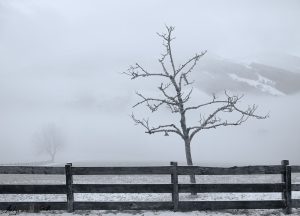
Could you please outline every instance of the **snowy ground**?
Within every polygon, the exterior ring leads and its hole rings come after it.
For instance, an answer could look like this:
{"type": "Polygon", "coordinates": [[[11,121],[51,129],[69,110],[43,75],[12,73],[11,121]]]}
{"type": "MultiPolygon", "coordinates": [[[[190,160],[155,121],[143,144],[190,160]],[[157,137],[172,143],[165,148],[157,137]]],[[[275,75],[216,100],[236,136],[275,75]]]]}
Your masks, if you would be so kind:
{"type": "MultiPolygon", "coordinates": [[[[155,216],[172,215],[176,216],[185,215],[201,215],[199,216],[217,215],[283,215],[282,210],[224,210],[222,211],[199,211],[180,213],[181,212],[159,211],[125,211],[121,212],[117,211],[78,211],[72,214],[67,213],[64,211],[51,211],[38,213],[14,212],[10,212],[0,211],[0,215],[10,215],[14,214],[27,216],[32,215],[101,215],[105,216],[116,215],[132,215],[155,216]]],[[[74,183],[86,184],[109,183],[162,183],[170,183],[170,176],[166,175],[138,176],[112,176],[108,175],[106,176],[74,176],[74,183]]],[[[171,201],[171,194],[127,194],[75,194],[75,201],[171,201]]],[[[196,201],[207,200],[276,200],[281,199],[281,193],[259,193],[255,194],[233,193],[205,193],[197,195],[198,197],[192,197],[188,194],[180,194],[180,200],[185,201],[191,200],[196,201]]],[[[280,182],[280,175],[253,175],[249,176],[197,176],[197,183],[275,183],[280,182]]],[[[65,177],[61,175],[0,175],[0,184],[65,184],[65,177]]],[[[65,201],[67,196],[63,195],[6,195],[0,194],[0,202],[13,201],[65,201]]],[[[293,174],[293,183],[300,183],[300,174],[293,174]]],[[[179,176],[179,183],[188,183],[188,176],[179,176]]],[[[300,192],[293,192],[292,197],[300,199],[300,192]]],[[[293,209],[293,215],[300,215],[300,209],[293,209]]]]}
{"type": "MultiPolygon", "coordinates": [[[[233,216],[231,215],[246,216],[252,215],[255,216],[284,216],[281,210],[224,210],[220,211],[204,211],[182,212],[160,211],[125,211],[121,212],[117,211],[78,211],[74,213],[67,213],[64,211],[52,211],[36,213],[18,212],[19,213],[13,212],[0,212],[1,216],[15,215],[22,216],[43,216],[51,215],[74,216],[81,216],[85,215],[96,216],[133,216],[131,215],[138,216],[233,216]]],[[[300,209],[293,209],[293,214],[290,216],[300,216],[300,209]]]]}

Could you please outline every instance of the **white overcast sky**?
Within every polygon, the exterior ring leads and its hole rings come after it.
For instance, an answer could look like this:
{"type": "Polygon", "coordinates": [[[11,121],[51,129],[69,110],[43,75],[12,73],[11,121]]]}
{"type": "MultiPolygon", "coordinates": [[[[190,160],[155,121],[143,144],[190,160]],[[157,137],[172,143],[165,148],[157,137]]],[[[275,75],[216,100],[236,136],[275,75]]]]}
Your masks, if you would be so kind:
{"type": "Polygon", "coordinates": [[[167,0],[142,1],[138,0],[117,1],[71,0],[29,0],[25,1],[17,0],[0,0],[0,56],[5,65],[14,65],[18,62],[19,67],[34,63],[44,64],[45,62],[58,61],[62,58],[71,60],[81,60],[104,65],[107,61],[122,64],[130,56],[135,57],[140,55],[149,56],[157,55],[158,50],[156,45],[158,40],[154,32],[160,32],[164,30],[164,24],[176,26],[176,36],[178,40],[178,46],[187,47],[180,52],[191,51],[191,48],[207,50],[228,58],[242,59],[254,56],[259,53],[283,52],[300,56],[300,30],[299,25],[300,17],[299,12],[300,4],[298,0],[281,1],[277,0],[252,0],[244,1],[236,0],[218,1],[214,0],[210,1],[192,0],[185,1],[167,0]]]}

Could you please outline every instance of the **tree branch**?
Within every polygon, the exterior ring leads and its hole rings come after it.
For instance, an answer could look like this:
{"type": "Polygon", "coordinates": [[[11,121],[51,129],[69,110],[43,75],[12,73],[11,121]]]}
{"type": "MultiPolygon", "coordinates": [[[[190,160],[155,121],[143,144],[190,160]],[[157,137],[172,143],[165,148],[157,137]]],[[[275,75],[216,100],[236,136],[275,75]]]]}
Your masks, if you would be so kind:
{"type": "Polygon", "coordinates": [[[149,119],[144,119],[140,120],[135,117],[133,113],[131,116],[131,117],[136,124],[136,125],[140,125],[146,129],[145,133],[151,134],[158,133],[163,133],[161,132],[168,133],[175,133],[183,137],[183,135],[179,128],[176,125],[172,124],[160,125],[156,127],[150,127],[149,123],[149,119]]]}
{"type": "Polygon", "coordinates": [[[142,100],[134,105],[133,108],[145,103],[146,103],[146,106],[153,112],[157,110],[160,106],[164,104],[171,105],[177,105],[177,104],[173,102],[168,99],[151,98],[148,98],[144,96],[140,93],[136,92],[137,95],[142,98],[142,100]],[[152,102],[158,102],[156,103],[150,103],[152,102]]]}
{"type": "Polygon", "coordinates": [[[141,66],[137,63],[136,62],[135,66],[130,66],[128,70],[126,71],[128,72],[124,72],[122,73],[131,77],[131,79],[135,79],[141,77],[157,76],[168,77],[168,75],[160,73],[150,73],[147,71],[141,66]]]}
{"type": "MultiPolygon", "coordinates": [[[[239,108],[237,108],[236,103],[244,96],[229,96],[225,90],[225,96],[226,94],[227,98],[226,104],[218,108],[205,119],[200,116],[200,125],[198,126],[190,127],[188,128],[188,132],[193,131],[190,135],[190,139],[192,139],[199,131],[203,129],[207,129],[216,128],[220,126],[235,126],[240,125],[245,122],[250,118],[248,117],[253,117],[259,119],[264,119],[268,117],[268,115],[262,116],[261,116],[254,114],[258,106],[254,105],[250,106],[245,110],[243,110],[239,108]],[[238,120],[233,122],[223,121],[219,118],[218,119],[217,115],[219,112],[233,112],[235,111],[241,114],[241,116],[238,120]]],[[[205,105],[208,105],[216,103],[225,103],[225,100],[221,101],[215,101],[215,97],[214,95],[214,100],[211,102],[204,104],[205,105]]],[[[197,108],[201,107],[203,104],[196,107],[197,108]]]]}
{"type": "Polygon", "coordinates": [[[175,105],[178,105],[179,102],[176,100],[177,96],[178,95],[172,96],[168,95],[166,91],[166,89],[168,89],[171,84],[171,83],[164,85],[162,82],[161,84],[158,88],[168,100],[172,101],[175,105]]]}

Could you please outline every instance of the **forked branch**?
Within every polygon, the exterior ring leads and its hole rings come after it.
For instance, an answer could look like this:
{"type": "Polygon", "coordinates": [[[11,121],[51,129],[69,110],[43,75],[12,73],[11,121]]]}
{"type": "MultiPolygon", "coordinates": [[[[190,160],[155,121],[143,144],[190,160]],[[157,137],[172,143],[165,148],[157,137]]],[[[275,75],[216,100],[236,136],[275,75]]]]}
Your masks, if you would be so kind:
{"type": "Polygon", "coordinates": [[[159,133],[163,133],[167,134],[170,133],[174,133],[183,137],[183,135],[179,128],[176,125],[172,124],[160,125],[156,127],[151,127],[149,123],[149,119],[144,119],[140,120],[135,117],[133,113],[131,116],[131,117],[136,124],[139,125],[140,125],[146,129],[145,133],[152,134],[159,133]]]}
{"type": "Polygon", "coordinates": [[[152,112],[157,111],[157,110],[160,106],[164,104],[174,106],[178,105],[176,104],[178,103],[174,102],[175,100],[175,98],[170,98],[164,99],[156,98],[146,97],[142,94],[138,92],[135,93],[142,99],[142,100],[137,103],[133,106],[133,108],[138,106],[142,104],[146,104],[146,105],[152,112]]]}
{"type": "Polygon", "coordinates": [[[137,63],[133,66],[132,64],[126,72],[123,72],[123,74],[125,74],[131,77],[131,79],[135,79],[141,77],[156,76],[169,77],[165,74],[161,73],[151,73],[146,70],[141,66],[137,63]]]}

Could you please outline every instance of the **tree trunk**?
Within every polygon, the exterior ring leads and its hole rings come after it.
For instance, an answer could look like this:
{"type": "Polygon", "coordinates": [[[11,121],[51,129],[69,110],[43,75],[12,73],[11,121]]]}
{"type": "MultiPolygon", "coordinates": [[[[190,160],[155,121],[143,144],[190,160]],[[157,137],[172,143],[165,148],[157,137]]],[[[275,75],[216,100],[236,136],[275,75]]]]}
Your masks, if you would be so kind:
{"type": "Polygon", "coordinates": [[[51,154],[51,162],[54,162],[55,158],[55,154],[51,154]]]}
{"type": "MultiPolygon", "coordinates": [[[[190,140],[185,140],[185,149],[186,157],[187,165],[189,166],[193,166],[192,155],[191,156],[190,140]]],[[[196,182],[196,180],[195,175],[190,175],[190,182],[191,184],[195,184],[196,182]]],[[[193,195],[194,195],[198,194],[195,192],[190,193],[193,195]]]]}

